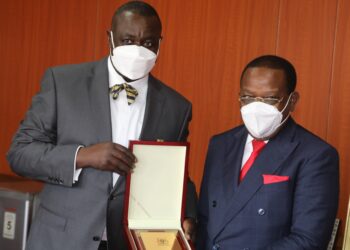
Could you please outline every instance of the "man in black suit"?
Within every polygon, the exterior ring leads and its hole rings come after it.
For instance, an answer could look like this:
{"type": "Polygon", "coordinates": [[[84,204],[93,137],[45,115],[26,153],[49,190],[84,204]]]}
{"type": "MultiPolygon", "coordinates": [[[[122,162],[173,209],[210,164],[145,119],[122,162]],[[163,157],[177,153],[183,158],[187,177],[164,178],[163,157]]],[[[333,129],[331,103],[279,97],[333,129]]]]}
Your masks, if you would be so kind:
{"type": "Polygon", "coordinates": [[[290,115],[297,103],[300,95],[296,91],[296,73],[291,63],[280,57],[268,55],[259,57],[251,61],[242,72],[239,97],[244,125],[239,126],[212,138],[209,146],[201,188],[199,203],[197,250],[240,249],[263,250],[270,249],[277,250],[326,249],[330,237],[338,206],[339,180],[338,152],[332,146],[294,122],[290,115]]]}
{"type": "MultiPolygon", "coordinates": [[[[43,77],[41,90],[33,99],[31,107],[28,111],[15,136],[8,155],[8,159],[13,170],[20,175],[43,181],[45,185],[40,195],[41,203],[31,227],[27,246],[27,250],[60,250],[79,249],[86,250],[107,249],[107,237],[109,249],[127,249],[122,226],[123,205],[125,186],[125,176],[133,169],[136,158],[128,149],[129,140],[145,140],[186,141],[189,132],[188,127],[191,117],[191,103],[182,96],[149,74],[155,64],[159,50],[162,28],[160,19],[154,8],[144,2],[134,1],[123,5],[114,13],[111,29],[108,33],[110,48],[110,55],[100,61],[75,65],[67,65],[48,69],[43,77]]],[[[195,189],[190,181],[188,187],[186,214],[187,218],[183,224],[188,238],[193,230],[193,218],[195,218],[195,189]]]]}

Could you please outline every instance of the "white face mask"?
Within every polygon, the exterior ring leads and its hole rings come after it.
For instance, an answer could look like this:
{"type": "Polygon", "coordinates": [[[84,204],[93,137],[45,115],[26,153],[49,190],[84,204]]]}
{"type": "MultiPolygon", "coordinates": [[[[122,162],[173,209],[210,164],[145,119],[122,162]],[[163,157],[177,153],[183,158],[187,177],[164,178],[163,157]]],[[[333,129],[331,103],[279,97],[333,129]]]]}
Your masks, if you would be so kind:
{"type": "Polygon", "coordinates": [[[280,111],[274,106],[261,102],[256,101],[241,107],[241,113],[243,121],[246,127],[249,132],[254,138],[261,139],[266,139],[277,131],[278,128],[286,121],[290,114],[288,114],[286,118],[282,121],[283,116],[283,112],[288,105],[289,101],[291,95],[290,95],[286,104],[282,111],[280,111]]]}
{"type": "Polygon", "coordinates": [[[113,65],[119,73],[128,78],[132,80],[140,79],[147,75],[153,68],[155,64],[157,58],[157,54],[146,48],[142,46],[132,45],[126,45],[115,47],[113,41],[113,35],[111,32],[111,39],[113,48],[113,52],[110,56],[113,65]]]}

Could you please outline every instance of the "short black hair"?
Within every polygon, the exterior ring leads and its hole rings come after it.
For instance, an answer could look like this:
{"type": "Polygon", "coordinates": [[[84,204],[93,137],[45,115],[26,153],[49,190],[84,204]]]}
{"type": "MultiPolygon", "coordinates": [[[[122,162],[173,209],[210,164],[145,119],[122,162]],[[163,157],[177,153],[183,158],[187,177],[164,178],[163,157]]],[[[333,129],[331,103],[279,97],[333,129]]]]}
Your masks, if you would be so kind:
{"type": "Polygon", "coordinates": [[[242,84],[242,79],[244,74],[248,68],[259,67],[264,67],[272,69],[278,69],[283,70],[285,75],[287,86],[288,94],[293,93],[296,87],[297,77],[295,69],[293,65],[287,60],[281,57],[274,55],[264,55],[259,57],[258,57],[249,62],[244,69],[241,75],[240,81],[242,84]]]}
{"type": "Polygon", "coordinates": [[[138,14],[139,15],[147,17],[155,17],[159,20],[160,29],[162,29],[162,26],[160,18],[156,10],[149,4],[142,1],[130,1],[120,6],[115,12],[112,18],[111,26],[112,30],[115,30],[116,22],[118,16],[127,11],[138,14]]]}

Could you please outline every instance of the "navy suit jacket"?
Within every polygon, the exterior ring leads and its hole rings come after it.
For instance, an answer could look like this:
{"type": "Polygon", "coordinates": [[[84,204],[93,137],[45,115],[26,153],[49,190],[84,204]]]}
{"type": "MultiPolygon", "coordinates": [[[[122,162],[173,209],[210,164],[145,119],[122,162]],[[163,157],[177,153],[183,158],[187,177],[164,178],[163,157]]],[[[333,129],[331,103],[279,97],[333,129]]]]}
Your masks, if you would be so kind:
{"type": "Polygon", "coordinates": [[[338,206],[339,180],[339,164],[337,151],[331,146],[319,138],[298,125],[290,118],[286,125],[275,137],[271,139],[262,151],[241,183],[238,182],[244,148],[247,136],[247,130],[243,125],[212,138],[209,145],[204,173],[201,187],[198,216],[199,222],[197,245],[197,250],[208,249],[279,249],[283,250],[320,249],[326,249],[330,237],[338,206]],[[270,183],[270,179],[267,177],[264,185],[264,175],[273,175],[287,180],[270,183]]]}

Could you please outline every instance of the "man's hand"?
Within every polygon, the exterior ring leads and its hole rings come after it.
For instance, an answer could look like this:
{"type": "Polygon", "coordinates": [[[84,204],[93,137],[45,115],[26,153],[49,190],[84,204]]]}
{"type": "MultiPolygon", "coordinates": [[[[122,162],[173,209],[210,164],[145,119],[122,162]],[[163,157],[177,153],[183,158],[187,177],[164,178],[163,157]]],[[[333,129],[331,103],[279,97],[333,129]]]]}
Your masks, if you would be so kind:
{"type": "Polygon", "coordinates": [[[196,224],[195,219],[191,218],[186,218],[183,222],[183,228],[185,235],[185,236],[187,240],[192,240],[190,241],[195,242],[196,224]]]}
{"type": "Polygon", "coordinates": [[[130,152],[130,150],[116,143],[107,142],[93,145],[86,147],[81,148],[78,152],[76,162],[77,169],[87,167],[92,167],[97,169],[115,172],[121,175],[125,175],[129,173],[134,167],[136,161],[136,157],[130,152]]]}

